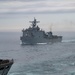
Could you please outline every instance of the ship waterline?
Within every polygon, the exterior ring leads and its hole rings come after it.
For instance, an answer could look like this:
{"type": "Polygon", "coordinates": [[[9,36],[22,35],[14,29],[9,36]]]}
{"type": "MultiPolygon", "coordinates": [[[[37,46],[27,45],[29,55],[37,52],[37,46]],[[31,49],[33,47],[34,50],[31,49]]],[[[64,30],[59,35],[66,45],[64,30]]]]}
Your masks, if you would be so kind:
{"type": "Polygon", "coordinates": [[[22,43],[23,44],[31,44],[44,43],[49,44],[50,43],[61,42],[63,40],[61,38],[63,37],[58,38],[54,38],[50,39],[40,38],[41,39],[37,38],[27,38],[29,37],[25,38],[21,37],[22,43]]]}

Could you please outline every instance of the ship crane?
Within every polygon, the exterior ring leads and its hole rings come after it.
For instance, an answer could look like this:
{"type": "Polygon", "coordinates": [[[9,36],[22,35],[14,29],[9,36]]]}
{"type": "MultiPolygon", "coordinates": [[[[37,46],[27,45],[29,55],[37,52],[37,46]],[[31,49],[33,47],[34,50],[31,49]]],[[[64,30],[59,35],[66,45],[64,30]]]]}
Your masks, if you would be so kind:
{"type": "Polygon", "coordinates": [[[33,24],[32,25],[33,28],[37,26],[35,25],[41,21],[37,21],[34,16],[34,21],[28,21],[33,24]]]}
{"type": "Polygon", "coordinates": [[[53,24],[51,24],[50,27],[50,32],[52,32],[52,28],[53,24]]]}

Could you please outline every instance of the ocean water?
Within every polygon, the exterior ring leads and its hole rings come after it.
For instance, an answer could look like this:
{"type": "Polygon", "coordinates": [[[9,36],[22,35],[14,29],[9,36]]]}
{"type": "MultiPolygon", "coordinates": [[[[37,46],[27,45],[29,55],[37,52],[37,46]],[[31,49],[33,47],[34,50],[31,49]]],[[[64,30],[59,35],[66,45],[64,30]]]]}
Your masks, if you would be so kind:
{"type": "Polygon", "coordinates": [[[19,43],[21,42],[20,39],[21,33],[19,32],[0,32],[0,58],[3,59],[12,59],[12,58],[14,59],[14,63],[11,68],[8,74],[9,75],[75,75],[75,37],[74,33],[63,33],[60,35],[63,35],[63,41],[60,43],[45,44],[29,45],[25,45],[23,46],[19,43]]]}

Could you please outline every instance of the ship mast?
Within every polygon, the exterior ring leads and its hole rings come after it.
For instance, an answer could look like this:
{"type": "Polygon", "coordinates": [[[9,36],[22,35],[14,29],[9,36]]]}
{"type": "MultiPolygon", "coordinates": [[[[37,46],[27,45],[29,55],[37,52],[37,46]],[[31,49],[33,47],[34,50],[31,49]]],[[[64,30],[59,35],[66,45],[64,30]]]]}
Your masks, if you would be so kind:
{"type": "Polygon", "coordinates": [[[50,27],[50,32],[52,32],[52,25],[54,24],[51,24],[50,27]]]}
{"type": "Polygon", "coordinates": [[[34,16],[34,21],[30,21],[28,22],[32,23],[32,27],[35,28],[37,24],[38,23],[41,21],[37,21],[34,16]]]}

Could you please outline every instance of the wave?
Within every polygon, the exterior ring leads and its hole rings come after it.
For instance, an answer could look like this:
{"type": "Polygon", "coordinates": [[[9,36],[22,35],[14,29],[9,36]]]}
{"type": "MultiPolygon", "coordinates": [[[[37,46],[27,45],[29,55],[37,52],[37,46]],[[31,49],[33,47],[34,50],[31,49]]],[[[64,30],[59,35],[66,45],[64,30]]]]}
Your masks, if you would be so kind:
{"type": "Polygon", "coordinates": [[[68,40],[64,40],[61,42],[69,42],[67,43],[71,42],[69,43],[75,43],[75,39],[70,39],[68,40]]]}

